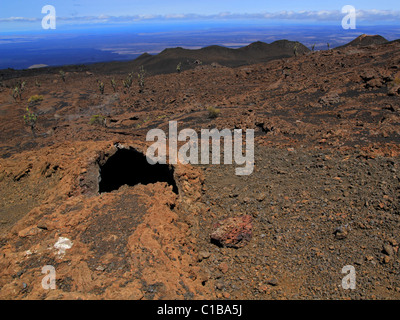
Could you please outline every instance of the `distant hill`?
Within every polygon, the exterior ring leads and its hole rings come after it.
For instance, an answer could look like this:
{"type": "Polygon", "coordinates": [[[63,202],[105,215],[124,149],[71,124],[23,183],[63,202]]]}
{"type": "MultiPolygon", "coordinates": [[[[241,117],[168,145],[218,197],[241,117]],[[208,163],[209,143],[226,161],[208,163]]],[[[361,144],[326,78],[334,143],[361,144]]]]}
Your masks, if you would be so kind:
{"type": "Polygon", "coordinates": [[[206,64],[217,63],[223,66],[232,67],[236,67],[258,63],[267,62],[275,59],[291,57],[295,55],[295,46],[298,54],[308,53],[310,50],[301,43],[285,40],[280,40],[269,44],[262,42],[254,42],[247,46],[235,49],[214,45],[194,50],[186,49],[179,47],[166,49],[156,55],[151,55],[146,53],[134,60],[125,62],[94,63],[87,67],[93,72],[112,73],[125,73],[128,71],[136,71],[142,64],[148,74],[163,74],[176,72],[176,66],[181,63],[181,71],[191,69],[201,64],[206,64]]]}
{"type": "Polygon", "coordinates": [[[369,35],[363,34],[358,37],[349,43],[339,47],[337,48],[356,47],[361,46],[378,45],[388,43],[389,41],[383,37],[379,35],[369,35]]]}
{"type": "MultiPolygon", "coordinates": [[[[181,71],[192,69],[199,65],[205,65],[215,63],[229,67],[236,67],[266,62],[277,59],[293,57],[295,54],[295,47],[298,54],[307,53],[311,51],[305,46],[299,42],[284,40],[280,40],[270,43],[270,44],[258,41],[243,47],[235,49],[214,45],[194,50],[186,49],[179,47],[166,49],[156,55],[152,55],[145,53],[133,60],[125,61],[116,61],[90,64],[70,65],[62,66],[64,71],[75,72],[89,71],[101,74],[126,74],[130,72],[137,72],[140,66],[144,66],[145,70],[148,75],[164,74],[176,72],[177,65],[181,62],[181,71]]],[[[43,67],[23,70],[4,69],[0,71],[0,80],[5,80],[23,76],[30,76],[48,73],[58,73],[61,67],[43,67]]],[[[373,45],[371,44],[379,45],[391,43],[383,37],[378,35],[369,35],[363,34],[347,44],[336,48],[355,47],[373,45]]],[[[396,43],[400,40],[391,41],[396,43]]]]}

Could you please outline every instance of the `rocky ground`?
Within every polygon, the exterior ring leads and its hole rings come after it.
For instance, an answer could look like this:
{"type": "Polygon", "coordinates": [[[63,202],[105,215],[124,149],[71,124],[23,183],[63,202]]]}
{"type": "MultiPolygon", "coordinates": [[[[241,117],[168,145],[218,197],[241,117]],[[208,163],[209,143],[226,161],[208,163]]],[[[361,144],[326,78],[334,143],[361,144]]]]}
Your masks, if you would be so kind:
{"type": "MultiPolygon", "coordinates": [[[[131,89],[123,88],[122,82],[133,69],[121,74],[81,71],[67,72],[64,82],[58,73],[11,78],[2,81],[0,89],[0,232],[0,299],[396,299],[400,298],[399,202],[400,80],[400,44],[395,42],[364,47],[351,47],[308,53],[263,64],[234,68],[213,64],[174,74],[146,77],[144,87],[140,90],[135,77],[131,89]],[[99,178],[106,162],[123,149],[145,152],[150,143],[145,141],[148,129],[159,128],[168,131],[168,121],[178,121],[178,129],[255,129],[255,169],[250,176],[235,176],[235,165],[174,165],[173,170],[174,186],[162,177],[156,183],[122,186],[116,190],[99,194],[99,178]],[[43,100],[31,105],[29,109],[37,114],[36,138],[23,120],[29,98],[35,94],[43,96],[43,100]],[[42,268],[46,265],[53,265],[57,273],[56,290],[44,290],[42,268]],[[342,289],[342,268],[349,265],[356,269],[356,290],[342,289]],[[73,245],[64,252],[54,247],[60,237],[68,238],[73,245]],[[15,86],[24,81],[26,85],[21,98],[14,99],[10,93],[15,86]],[[219,108],[218,118],[209,118],[207,107],[219,108]],[[104,95],[100,92],[98,81],[105,83],[104,95]],[[109,82],[114,78],[117,84],[115,93],[109,82]]],[[[152,171],[135,160],[128,171],[152,175],[152,171]]]]}

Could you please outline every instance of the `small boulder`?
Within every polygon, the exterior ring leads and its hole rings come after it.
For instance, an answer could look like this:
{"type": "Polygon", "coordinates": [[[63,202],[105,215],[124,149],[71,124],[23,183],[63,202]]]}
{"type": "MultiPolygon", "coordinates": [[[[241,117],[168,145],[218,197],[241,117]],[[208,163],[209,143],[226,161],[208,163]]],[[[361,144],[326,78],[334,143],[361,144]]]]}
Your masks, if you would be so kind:
{"type": "Polygon", "coordinates": [[[378,88],[382,87],[382,81],[379,79],[373,79],[371,80],[366,83],[366,87],[369,88],[378,88]]]}
{"type": "Polygon", "coordinates": [[[334,234],[336,239],[338,240],[342,240],[346,238],[347,238],[349,229],[348,226],[343,226],[336,228],[334,232],[332,233],[334,234]]]}
{"type": "Polygon", "coordinates": [[[389,244],[385,244],[383,247],[383,253],[387,254],[388,256],[392,256],[394,255],[394,251],[393,247],[389,244]]]}
{"type": "Polygon", "coordinates": [[[341,102],[342,101],[338,93],[330,93],[320,98],[318,102],[322,105],[324,106],[328,106],[336,104],[341,102]]]}
{"type": "Polygon", "coordinates": [[[253,219],[251,215],[243,215],[245,216],[235,217],[224,219],[218,222],[213,226],[213,230],[210,236],[212,242],[222,247],[226,247],[239,248],[244,246],[251,240],[253,227],[252,220],[253,219]]]}

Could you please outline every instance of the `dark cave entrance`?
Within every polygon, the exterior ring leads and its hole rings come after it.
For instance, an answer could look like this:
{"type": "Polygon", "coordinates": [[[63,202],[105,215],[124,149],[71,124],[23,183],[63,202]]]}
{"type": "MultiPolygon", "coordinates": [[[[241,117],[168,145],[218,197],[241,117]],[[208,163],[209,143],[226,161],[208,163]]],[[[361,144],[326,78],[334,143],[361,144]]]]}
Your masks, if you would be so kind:
{"type": "Polygon", "coordinates": [[[119,188],[124,185],[134,186],[138,184],[142,184],[144,185],[159,182],[167,182],[168,184],[173,186],[173,191],[178,195],[178,189],[174,177],[174,170],[172,166],[160,164],[152,165],[148,163],[145,155],[133,149],[118,149],[116,153],[109,158],[104,165],[100,166],[100,170],[99,193],[110,192],[119,188]]]}

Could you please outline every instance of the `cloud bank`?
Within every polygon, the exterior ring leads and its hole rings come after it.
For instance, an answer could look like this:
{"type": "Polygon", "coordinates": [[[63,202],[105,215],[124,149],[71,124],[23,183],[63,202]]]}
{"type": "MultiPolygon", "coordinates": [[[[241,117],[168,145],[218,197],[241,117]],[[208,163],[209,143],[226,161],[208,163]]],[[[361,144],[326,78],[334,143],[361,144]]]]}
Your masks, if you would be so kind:
{"type": "MultiPolygon", "coordinates": [[[[79,16],[57,17],[57,21],[68,23],[124,23],[146,21],[185,21],[224,20],[273,20],[304,21],[327,22],[341,21],[345,15],[340,10],[332,11],[284,11],[269,13],[241,14],[226,12],[213,15],[185,14],[149,15],[132,15],[112,16],[103,14],[99,16],[79,16]]],[[[390,10],[357,10],[357,21],[380,22],[400,22],[400,11],[390,10]]],[[[0,23],[36,22],[42,21],[42,17],[26,18],[28,17],[11,17],[7,18],[0,18],[0,23]]]]}

